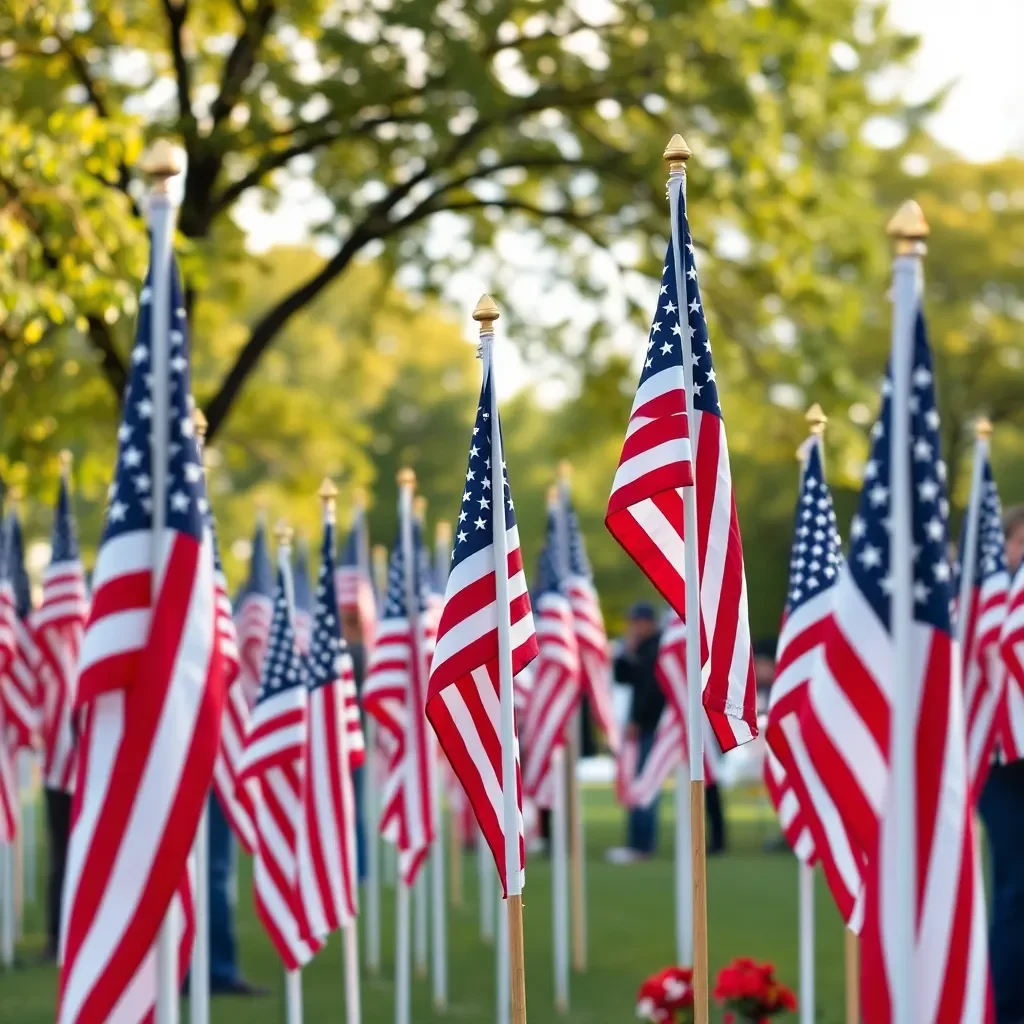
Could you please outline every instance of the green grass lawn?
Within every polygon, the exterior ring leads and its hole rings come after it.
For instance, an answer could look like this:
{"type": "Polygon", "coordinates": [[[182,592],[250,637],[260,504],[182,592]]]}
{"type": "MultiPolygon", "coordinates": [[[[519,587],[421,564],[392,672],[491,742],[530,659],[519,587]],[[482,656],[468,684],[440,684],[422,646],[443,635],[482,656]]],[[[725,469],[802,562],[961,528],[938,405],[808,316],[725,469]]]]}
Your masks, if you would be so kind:
{"type": "MultiPolygon", "coordinates": [[[[622,815],[607,790],[591,789],[585,793],[588,853],[589,970],[571,978],[571,1012],[560,1017],[552,1007],[550,868],[546,860],[536,856],[528,863],[525,909],[528,1011],[532,1023],[616,1024],[634,1021],[634,991],[646,975],[672,962],[674,949],[671,799],[663,799],[659,858],[641,865],[616,867],[605,864],[602,851],[622,839],[622,815]]],[[[730,815],[731,851],[708,865],[710,958],[713,974],[733,956],[746,955],[775,962],[781,979],[797,989],[797,864],[791,855],[761,853],[761,845],[775,830],[762,811],[734,800],[730,815]]],[[[479,939],[475,859],[467,857],[464,866],[466,906],[449,910],[450,1008],[444,1016],[433,1012],[429,980],[414,980],[413,1019],[416,1024],[447,1020],[483,1022],[494,1020],[495,989],[494,950],[479,939]]],[[[271,987],[275,995],[259,1001],[214,1001],[213,1024],[278,1024],[283,1021],[283,977],[279,962],[252,909],[248,863],[243,864],[239,890],[238,929],[244,975],[271,987]]],[[[820,874],[817,891],[817,1023],[840,1024],[842,1017],[843,973],[843,930],[820,874]]],[[[0,979],[0,1023],[5,1024],[52,1024],[57,979],[53,969],[25,966],[0,979]]],[[[341,944],[336,936],[304,973],[304,1005],[307,1022],[343,1021],[341,944]]],[[[384,888],[383,925],[384,960],[380,977],[363,977],[363,1017],[368,1023],[393,1020],[392,892],[384,888]]],[[[18,952],[28,964],[42,947],[42,905],[28,907],[25,939],[18,952]]]]}

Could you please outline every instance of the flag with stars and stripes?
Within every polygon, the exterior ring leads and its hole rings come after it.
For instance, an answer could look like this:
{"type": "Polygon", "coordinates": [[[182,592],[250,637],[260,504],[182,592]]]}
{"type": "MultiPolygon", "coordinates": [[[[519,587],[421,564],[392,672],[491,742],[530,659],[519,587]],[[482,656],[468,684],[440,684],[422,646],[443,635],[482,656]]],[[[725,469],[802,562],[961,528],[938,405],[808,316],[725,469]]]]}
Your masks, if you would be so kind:
{"type": "Polygon", "coordinates": [[[549,508],[545,546],[540,556],[535,584],[534,602],[538,649],[534,681],[527,700],[523,726],[525,753],[523,764],[523,788],[525,796],[536,801],[541,794],[551,795],[547,784],[554,752],[566,743],[566,732],[571,718],[579,705],[582,689],[580,649],[573,619],[573,609],[558,570],[555,554],[558,538],[555,510],[549,508]]]}
{"type": "Polygon", "coordinates": [[[1006,673],[1005,684],[997,721],[997,738],[1000,757],[1006,762],[1024,759],[1024,562],[1014,574],[1008,597],[1007,608],[1000,635],[1000,649],[1006,673]]]}
{"type": "Polygon", "coordinates": [[[563,492],[563,497],[568,546],[568,575],[564,582],[564,588],[570,602],[581,663],[582,678],[591,710],[598,726],[605,735],[611,752],[617,753],[620,745],[619,727],[614,710],[611,691],[611,653],[600,603],[593,581],[593,575],[577,515],[567,492],[563,492]]]}
{"type": "MultiPolygon", "coordinates": [[[[996,741],[999,709],[1004,700],[1005,665],[1000,647],[1000,639],[1007,614],[1010,586],[999,497],[986,449],[983,458],[981,493],[971,497],[979,502],[975,550],[973,554],[974,576],[970,583],[966,627],[961,654],[967,734],[967,755],[970,786],[975,802],[980,795],[989,770],[996,741]]],[[[960,550],[960,567],[966,563],[965,551],[969,513],[964,522],[960,550]]],[[[955,586],[954,593],[960,594],[960,586],[955,586]]]]}
{"type": "Polygon", "coordinates": [[[770,692],[764,770],[765,784],[787,842],[801,861],[811,866],[819,861],[843,919],[857,931],[859,924],[858,898],[861,891],[861,859],[851,845],[846,829],[813,759],[809,756],[799,725],[810,679],[821,666],[823,640],[829,621],[833,593],[844,557],[831,494],[824,473],[822,439],[812,434],[801,451],[804,459],[794,526],[786,601],[776,655],[775,677],[770,692]]]}
{"type": "MultiPolygon", "coordinates": [[[[174,257],[168,255],[168,323],[153,325],[153,264],[142,294],[130,378],[124,401],[116,468],[92,582],[92,605],[81,647],[75,715],[82,724],[78,749],[78,774],[64,888],[59,1024],[86,1024],[93,1021],[134,1022],[146,1019],[155,1001],[155,945],[158,931],[178,891],[186,922],[180,948],[189,951],[190,900],[182,896],[190,850],[211,783],[225,689],[225,663],[218,635],[213,539],[208,526],[208,503],[193,419],[186,316],[174,257]],[[166,449],[153,449],[160,382],[166,383],[166,449]],[[154,477],[164,482],[161,536],[154,536],[154,477]],[[153,365],[153,329],[166,333],[167,365],[153,365]]],[[[178,964],[182,979],[188,963],[187,955],[178,964]]]]}
{"type": "Polygon", "coordinates": [[[33,611],[28,577],[24,563],[24,549],[20,522],[16,513],[11,510],[0,528],[0,676],[0,703],[4,704],[9,746],[31,748],[38,744],[41,722],[41,674],[44,666],[32,625],[33,611]]]}
{"type": "Polygon", "coordinates": [[[335,544],[333,513],[325,518],[321,563],[318,575],[310,651],[307,659],[308,731],[305,753],[305,784],[302,821],[299,832],[298,867],[303,935],[318,939],[352,922],[357,913],[356,814],[345,704],[348,687],[344,680],[353,678],[353,665],[340,631],[335,584],[334,548],[335,544]]]}
{"type": "Polygon", "coordinates": [[[685,208],[681,201],[678,208],[684,294],[677,293],[674,245],[669,243],[658,306],[606,516],[607,528],[680,616],[685,616],[683,487],[696,486],[700,590],[703,702],[723,752],[757,736],[756,695],[742,547],[722,411],[685,208]],[[687,344],[692,356],[693,396],[685,394],[682,344],[687,344]],[[690,424],[693,436],[688,436],[686,409],[691,401],[690,424]],[[684,340],[681,312],[688,313],[684,340]]]}
{"type": "Polygon", "coordinates": [[[410,612],[406,598],[406,561],[401,538],[401,527],[390,559],[387,593],[374,647],[371,653],[363,693],[363,709],[378,722],[385,760],[379,824],[381,836],[397,846],[401,876],[411,886],[433,840],[434,809],[430,781],[431,746],[426,728],[425,707],[427,675],[435,639],[434,629],[427,613],[429,580],[425,575],[420,524],[414,520],[407,526],[412,535],[413,589],[415,606],[410,612]]]}
{"type": "Polygon", "coordinates": [[[44,578],[43,599],[34,621],[37,642],[47,669],[41,675],[41,730],[44,760],[43,772],[46,788],[67,793],[73,792],[75,776],[75,747],[72,714],[77,688],[79,654],[88,613],[88,603],[67,479],[63,475],[60,482],[52,532],[51,561],[44,578]]]}
{"type": "Polygon", "coordinates": [[[370,546],[365,509],[356,506],[349,533],[342,547],[337,572],[337,591],[340,614],[352,613],[358,617],[361,640],[366,651],[373,650],[377,620],[377,604],[370,572],[370,546]]]}
{"type": "Polygon", "coordinates": [[[448,580],[428,689],[427,716],[452,767],[463,786],[495,860],[505,893],[520,890],[525,864],[518,740],[515,753],[520,863],[519,879],[509,878],[506,861],[502,757],[500,681],[498,659],[498,619],[493,500],[504,502],[512,674],[517,675],[537,656],[538,646],[524,571],[513,502],[505,465],[502,459],[503,495],[492,494],[492,415],[497,417],[491,370],[486,370],[472,434],[463,496],[457,521],[451,571],[448,580]]]}
{"type": "Polygon", "coordinates": [[[260,684],[264,656],[268,639],[273,607],[274,573],[269,554],[265,526],[262,515],[257,520],[252,543],[248,578],[235,602],[238,640],[241,660],[240,673],[247,704],[251,708],[260,684]]]}
{"type": "Polygon", "coordinates": [[[303,934],[304,917],[299,876],[299,837],[304,824],[305,763],[308,732],[308,697],[305,666],[296,642],[288,549],[282,548],[279,559],[271,625],[260,684],[243,755],[240,778],[244,782],[252,779],[260,789],[256,812],[256,846],[253,869],[253,891],[257,914],[287,970],[296,970],[310,961],[322,945],[317,938],[303,934]]]}
{"type": "Polygon", "coordinates": [[[300,540],[296,547],[293,566],[293,573],[295,600],[295,618],[296,640],[301,654],[309,653],[313,623],[314,600],[309,577],[309,568],[308,545],[305,540],[300,540]]]}
{"type": "Polygon", "coordinates": [[[891,369],[884,380],[882,413],[872,432],[873,447],[858,510],[852,522],[850,551],[834,589],[831,619],[823,640],[823,666],[812,676],[800,723],[807,750],[865,862],[861,989],[864,1019],[876,1024],[889,1024],[902,950],[895,950],[894,863],[899,856],[890,760],[892,708],[898,686],[911,690],[916,756],[912,763],[915,834],[915,945],[913,951],[914,1015],[921,1024],[988,1020],[989,979],[984,895],[970,798],[959,653],[951,631],[952,571],[947,559],[948,505],[930,355],[923,316],[919,309],[910,353],[909,436],[897,442],[907,446],[911,476],[907,505],[912,584],[911,675],[896,678],[891,618],[894,553],[891,549],[894,480],[890,456],[893,391],[891,369]]]}

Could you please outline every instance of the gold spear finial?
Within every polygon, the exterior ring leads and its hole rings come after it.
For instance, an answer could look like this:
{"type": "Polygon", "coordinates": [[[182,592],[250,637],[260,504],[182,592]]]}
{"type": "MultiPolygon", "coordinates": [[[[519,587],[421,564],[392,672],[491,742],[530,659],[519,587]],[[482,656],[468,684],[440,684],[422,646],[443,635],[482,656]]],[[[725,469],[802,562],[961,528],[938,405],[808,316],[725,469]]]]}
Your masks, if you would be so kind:
{"type": "Polygon", "coordinates": [[[329,515],[333,516],[335,509],[338,490],[334,483],[329,477],[325,477],[321,484],[318,493],[325,510],[329,515]]]}
{"type": "Polygon", "coordinates": [[[372,558],[375,563],[380,563],[386,561],[387,555],[387,549],[385,545],[381,544],[375,544],[372,549],[372,558]]]}
{"type": "Polygon", "coordinates": [[[663,155],[664,160],[668,163],[670,170],[685,169],[686,161],[692,156],[692,152],[681,135],[677,133],[671,137],[663,155]]]}
{"type": "Polygon", "coordinates": [[[352,504],[355,509],[365,510],[367,506],[367,493],[364,487],[355,487],[352,491],[352,504]]]}
{"type": "Polygon", "coordinates": [[[472,316],[480,325],[480,333],[493,332],[493,324],[501,316],[494,300],[487,294],[482,295],[473,311],[472,316]]]}
{"type": "Polygon", "coordinates": [[[285,519],[280,520],[275,528],[275,536],[279,544],[284,547],[290,547],[294,534],[294,530],[285,519]]]}
{"type": "Polygon", "coordinates": [[[23,498],[24,494],[22,485],[18,483],[13,483],[8,487],[7,495],[13,507],[19,505],[23,498]]]}
{"type": "Polygon", "coordinates": [[[572,474],[572,466],[569,460],[564,459],[559,461],[557,469],[557,475],[560,483],[567,483],[571,480],[572,474]]]}
{"type": "Polygon", "coordinates": [[[153,191],[163,193],[167,192],[167,183],[169,179],[181,173],[182,165],[177,148],[168,140],[163,137],[155,141],[144,154],[139,164],[139,170],[153,180],[153,191]]]}
{"type": "Polygon", "coordinates": [[[62,449],[58,455],[61,475],[66,481],[69,477],[73,460],[73,453],[68,449],[62,449]]]}
{"type": "Polygon", "coordinates": [[[436,523],[435,530],[436,543],[447,546],[451,544],[452,536],[452,526],[450,522],[444,520],[440,520],[436,523]]]}
{"type": "Polygon", "coordinates": [[[547,494],[547,504],[550,506],[557,504],[559,497],[559,484],[552,484],[548,487],[547,494]]]}
{"type": "Polygon", "coordinates": [[[805,416],[806,421],[812,434],[819,435],[823,434],[828,421],[828,417],[824,413],[821,407],[818,403],[814,403],[808,410],[805,416]]]}
{"type": "Polygon", "coordinates": [[[991,422],[988,418],[983,416],[979,418],[975,424],[975,435],[977,439],[987,440],[991,437],[993,430],[993,426],[991,422]]]}
{"type": "Polygon", "coordinates": [[[399,470],[396,477],[399,487],[409,486],[414,488],[416,484],[416,476],[413,469],[406,467],[399,470]]]}
{"type": "Polygon", "coordinates": [[[900,206],[887,225],[887,233],[893,240],[897,255],[922,255],[926,252],[925,240],[931,232],[921,208],[915,200],[907,200],[900,206]]]}
{"type": "Polygon", "coordinates": [[[193,411],[193,423],[196,436],[201,445],[205,443],[208,427],[208,421],[201,409],[197,406],[193,411]]]}
{"type": "Polygon", "coordinates": [[[428,500],[424,495],[420,495],[414,498],[413,507],[413,512],[415,517],[421,521],[425,521],[426,512],[428,504],[428,500]]]}

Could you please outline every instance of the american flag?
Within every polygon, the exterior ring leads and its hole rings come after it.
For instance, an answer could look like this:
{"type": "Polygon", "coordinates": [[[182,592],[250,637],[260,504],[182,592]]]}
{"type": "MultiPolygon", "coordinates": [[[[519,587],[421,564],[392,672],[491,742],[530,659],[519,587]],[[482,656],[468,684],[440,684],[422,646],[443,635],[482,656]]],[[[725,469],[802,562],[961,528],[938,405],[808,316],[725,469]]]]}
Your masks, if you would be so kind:
{"type": "Polygon", "coordinates": [[[526,751],[523,766],[523,790],[528,799],[537,800],[540,793],[551,788],[546,786],[555,750],[564,745],[571,717],[579,705],[582,687],[580,650],[574,626],[573,611],[557,567],[556,550],[559,542],[555,509],[548,510],[546,543],[539,560],[534,596],[538,648],[535,678],[527,703],[523,728],[526,751]]]}
{"type": "Polygon", "coordinates": [[[1003,622],[1000,639],[1000,647],[1006,671],[1005,685],[997,723],[999,751],[1004,761],[1014,761],[1024,759],[1024,563],[1015,572],[1011,585],[1006,614],[1003,622]]]}
{"type": "MultiPolygon", "coordinates": [[[[117,464],[93,578],[93,604],[82,645],[75,712],[84,720],[78,748],[78,773],[65,879],[59,1024],[145,1019],[155,1000],[155,939],[172,903],[183,904],[185,923],[192,914],[186,886],[188,858],[211,781],[224,699],[225,663],[218,637],[213,545],[203,471],[195,434],[190,383],[186,316],[173,257],[169,257],[168,323],[155,325],[166,336],[167,366],[153,365],[153,267],[142,292],[130,382],[124,399],[117,464]],[[166,374],[167,395],[166,450],[154,452],[155,381],[166,374]],[[154,475],[158,472],[166,486],[162,536],[154,537],[154,475]]],[[[186,926],[181,935],[180,976],[187,968],[190,940],[186,926]]]]}
{"type": "Polygon", "coordinates": [[[31,621],[32,611],[29,583],[24,564],[24,554],[20,522],[13,509],[7,516],[0,539],[3,552],[0,562],[0,702],[4,703],[9,743],[28,748],[36,746],[40,725],[40,678],[43,665],[41,652],[36,641],[31,621]]]}
{"type": "Polygon", "coordinates": [[[891,706],[897,685],[913,690],[916,756],[914,762],[916,917],[913,955],[914,1019],[920,1023],[987,1020],[988,971],[984,897],[970,802],[959,659],[951,624],[952,571],[947,558],[948,509],[931,364],[923,317],[918,311],[912,357],[908,453],[911,472],[908,526],[913,543],[911,640],[913,672],[910,678],[894,678],[891,617],[893,482],[891,461],[892,378],[886,375],[882,413],[871,434],[874,440],[857,514],[851,524],[851,552],[835,586],[831,620],[824,638],[824,666],[812,677],[800,724],[807,747],[846,824],[852,841],[866,856],[861,986],[864,1020],[884,1024],[892,1019],[892,992],[904,979],[895,976],[897,958],[907,951],[894,948],[893,933],[899,925],[892,905],[899,897],[892,884],[896,831],[890,771],[891,706]]]}
{"type": "Polygon", "coordinates": [[[812,435],[803,450],[805,457],[796,512],[786,602],[776,656],[776,668],[769,703],[764,772],[765,783],[787,841],[802,862],[809,865],[820,862],[843,919],[859,928],[858,898],[861,891],[861,857],[854,851],[830,794],[822,782],[818,766],[809,755],[800,728],[800,714],[805,703],[810,680],[821,665],[825,632],[828,626],[832,600],[843,557],[831,492],[825,479],[821,437],[812,435]]]}
{"type": "Polygon", "coordinates": [[[0,843],[12,843],[17,836],[20,814],[20,792],[16,756],[16,749],[12,739],[13,729],[9,734],[5,706],[0,701],[0,843]]]}
{"type": "Polygon", "coordinates": [[[370,651],[374,645],[376,626],[376,601],[370,573],[369,541],[365,510],[361,505],[356,505],[352,525],[343,547],[337,570],[337,590],[340,614],[344,616],[348,611],[359,616],[361,638],[366,651],[370,651]]]}
{"type": "MultiPolygon", "coordinates": [[[[975,546],[971,559],[974,568],[973,579],[969,582],[967,617],[961,652],[966,714],[968,774],[973,798],[977,801],[987,777],[996,740],[997,716],[1004,699],[1005,666],[1000,648],[1000,639],[1008,607],[1010,580],[1005,554],[1005,543],[998,492],[993,478],[986,443],[978,442],[985,446],[974,455],[984,461],[981,470],[981,494],[972,494],[972,502],[978,501],[975,546]]],[[[960,550],[960,566],[966,565],[968,517],[964,521],[960,550]]]]}
{"type": "Polygon", "coordinates": [[[606,514],[607,528],[681,617],[685,615],[684,582],[683,487],[696,484],[702,647],[703,701],[721,748],[726,751],[757,736],[755,683],[747,608],[745,572],[723,418],[685,208],[680,199],[678,210],[685,294],[677,294],[674,244],[669,243],[657,310],[651,327],[648,348],[606,514]],[[693,438],[688,437],[680,313],[682,305],[687,309],[687,340],[693,358],[693,438]]]}
{"type": "Polygon", "coordinates": [[[314,601],[309,578],[308,555],[308,546],[304,540],[300,540],[296,547],[293,568],[295,603],[295,620],[296,640],[300,653],[305,654],[309,653],[313,626],[314,601]]]}
{"type": "Polygon", "coordinates": [[[564,513],[568,544],[568,576],[563,583],[571,605],[575,630],[582,666],[582,678],[592,712],[599,727],[605,734],[610,749],[614,754],[619,750],[620,738],[611,695],[611,661],[610,648],[599,600],[593,581],[593,576],[578,519],[567,490],[563,488],[564,513]]]}
{"type": "Polygon", "coordinates": [[[44,777],[47,788],[69,793],[73,792],[75,775],[75,750],[72,714],[77,687],[79,655],[88,612],[85,583],[66,476],[61,477],[52,532],[51,562],[44,577],[43,600],[35,618],[36,639],[47,669],[40,677],[43,684],[41,724],[44,755],[44,777]]]}
{"type": "Polygon", "coordinates": [[[383,837],[397,845],[400,873],[408,886],[413,882],[433,839],[433,807],[429,769],[430,748],[424,714],[426,673],[434,643],[434,633],[426,613],[429,581],[423,573],[422,538],[419,524],[414,521],[407,525],[412,535],[413,591],[416,607],[411,615],[406,602],[406,558],[400,536],[391,555],[385,604],[363,689],[363,707],[379,724],[386,760],[381,797],[380,831],[383,837]],[[414,635],[413,618],[420,636],[414,635]]]}
{"type": "Polygon", "coordinates": [[[319,939],[353,921],[357,913],[356,828],[354,795],[346,718],[346,675],[350,680],[354,671],[339,628],[335,580],[334,552],[335,538],[332,510],[324,524],[322,556],[317,585],[313,635],[307,666],[308,734],[305,755],[303,817],[299,835],[298,868],[304,935],[319,939]]]}
{"type": "Polygon", "coordinates": [[[16,637],[15,624],[16,616],[13,581],[6,567],[8,530],[6,523],[0,523],[0,842],[13,842],[17,834],[20,806],[20,791],[17,767],[17,750],[19,737],[24,735],[24,726],[14,719],[7,699],[11,689],[7,671],[16,651],[16,637]]]}
{"type": "MultiPolygon", "coordinates": [[[[457,524],[451,572],[449,576],[428,689],[427,716],[452,767],[462,784],[495,859],[505,892],[520,892],[525,864],[518,740],[515,749],[520,872],[519,879],[508,878],[506,861],[501,730],[501,702],[498,656],[498,607],[491,481],[493,452],[492,417],[498,417],[492,389],[492,374],[487,366],[471,440],[465,485],[457,524]]],[[[502,458],[503,496],[505,515],[512,675],[520,673],[539,653],[523,566],[512,496],[502,458]]]]}
{"type": "Polygon", "coordinates": [[[251,708],[259,688],[272,615],[272,604],[274,575],[268,551],[265,526],[261,515],[257,522],[253,538],[248,579],[235,603],[238,639],[241,659],[240,675],[247,706],[251,708]]]}
{"type": "Polygon", "coordinates": [[[256,825],[257,839],[253,872],[254,899],[258,915],[287,970],[295,970],[309,962],[322,945],[317,939],[302,935],[303,914],[299,878],[299,837],[303,822],[308,703],[305,668],[295,640],[288,547],[281,546],[272,618],[261,682],[244,751],[241,772],[241,781],[254,780],[259,788],[256,825]]]}
{"type": "MultiPolygon", "coordinates": [[[[688,767],[688,750],[686,680],[686,628],[679,616],[671,612],[662,634],[655,671],[659,683],[668,703],[659,720],[651,749],[642,769],[630,780],[625,803],[630,806],[646,807],[651,804],[672,772],[681,765],[688,767]]],[[[706,713],[702,719],[704,778],[708,784],[715,784],[720,773],[720,753],[706,713]]]]}

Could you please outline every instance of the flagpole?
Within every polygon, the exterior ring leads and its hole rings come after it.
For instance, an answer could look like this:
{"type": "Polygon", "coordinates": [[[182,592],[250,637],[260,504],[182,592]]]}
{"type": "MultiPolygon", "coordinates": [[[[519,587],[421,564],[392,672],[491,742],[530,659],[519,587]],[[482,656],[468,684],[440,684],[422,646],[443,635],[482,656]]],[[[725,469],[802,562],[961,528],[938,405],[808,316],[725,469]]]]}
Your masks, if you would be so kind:
{"type": "Polygon", "coordinates": [[[569,912],[568,903],[569,891],[567,873],[567,828],[565,748],[561,745],[553,750],[550,770],[554,791],[551,813],[551,825],[552,843],[551,851],[552,873],[553,945],[555,1006],[558,1013],[563,1014],[568,1011],[570,982],[569,961],[569,912]]]}
{"type": "Polygon", "coordinates": [[[26,750],[22,752],[20,790],[28,795],[24,803],[23,828],[24,839],[23,846],[23,856],[22,919],[25,905],[35,905],[37,884],[36,876],[37,866],[38,832],[38,799],[39,793],[36,768],[37,758],[34,751],[26,750]]]}
{"type": "Polygon", "coordinates": [[[814,868],[799,861],[799,938],[800,1024],[814,1024],[815,1016],[815,989],[814,888],[814,868]]]}
{"type": "Polygon", "coordinates": [[[504,851],[507,903],[506,909],[510,972],[511,1024],[526,1024],[526,1001],[522,901],[523,875],[520,859],[520,813],[517,790],[517,747],[514,716],[514,692],[509,595],[508,550],[504,499],[505,489],[503,448],[499,425],[497,388],[493,371],[494,324],[500,315],[491,297],[484,295],[471,315],[480,325],[480,345],[484,379],[490,374],[491,409],[490,414],[492,456],[490,469],[493,501],[493,536],[495,569],[500,692],[504,851]]]}
{"type": "MultiPolygon", "coordinates": [[[[429,918],[427,880],[427,875],[430,870],[429,865],[433,858],[433,849],[428,849],[424,870],[418,872],[413,889],[414,955],[415,971],[417,978],[426,978],[428,971],[428,932],[429,918]]],[[[413,514],[422,529],[425,521],[426,499],[421,496],[416,496],[413,501],[413,514]]],[[[428,780],[428,790],[433,801],[432,775],[428,780]]],[[[407,585],[412,576],[407,570],[407,585]]],[[[429,745],[431,736],[427,735],[426,739],[429,745]]],[[[427,759],[429,767],[430,759],[428,753],[427,759]]]]}
{"type": "MultiPolygon", "coordinates": [[[[163,562],[167,491],[167,456],[169,441],[169,404],[168,381],[170,316],[170,266],[176,209],[169,194],[168,180],[180,173],[181,167],[173,147],[167,140],[158,140],[144,159],[142,169],[152,180],[149,207],[149,223],[152,240],[151,323],[152,416],[151,427],[152,564],[153,592],[157,591],[163,562]]],[[[156,943],[156,985],[155,1024],[179,1024],[177,962],[177,937],[174,933],[172,914],[168,911],[159,930],[156,943]]]]}
{"type": "Polygon", "coordinates": [[[922,261],[928,229],[919,206],[911,201],[904,204],[888,224],[888,233],[894,241],[892,335],[892,384],[890,432],[891,488],[890,558],[892,578],[890,605],[894,687],[890,726],[892,854],[895,864],[889,892],[887,949],[891,950],[892,1024],[914,1024],[917,1011],[914,986],[917,906],[915,779],[917,698],[911,683],[915,676],[913,630],[913,554],[910,518],[911,514],[910,415],[909,402],[914,333],[922,286],[922,261]]]}
{"type": "Polygon", "coordinates": [[[488,943],[493,942],[495,935],[495,904],[491,897],[492,885],[489,861],[489,853],[485,839],[481,830],[477,827],[475,835],[475,846],[478,881],[478,892],[481,938],[488,943]]]}
{"type": "Polygon", "coordinates": [[[15,894],[14,873],[16,840],[0,844],[0,967],[5,971],[11,971],[14,966],[15,934],[16,925],[15,918],[15,894]]]}
{"type": "MultiPolygon", "coordinates": [[[[194,903],[195,931],[189,980],[190,985],[189,1024],[210,1024],[210,928],[209,905],[209,793],[202,809],[193,846],[194,870],[194,903]]],[[[210,466],[209,452],[205,444],[208,423],[205,416],[197,406],[193,412],[194,428],[208,485],[210,466]]]]}
{"type": "Polygon", "coordinates": [[[847,927],[845,933],[845,965],[846,1009],[845,1024],[861,1024],[859,990],[859,940],[857,935],[847,927]]]}
{"type": "MultiPolygon", "coordinates": [[[[709,974],[707,954],[707,909],[705,835],[705,791],[702,724],[704,713],[702,701],[700,575],[698,560],[696,485],[683,488],[685,606],[686,640],[687,720],[689,767],[692,916],[695,1024],[708,1024],[709,974]]],[[[668,164],[671,231],[680,321],[689,302],[682,250],[685,240],[680,238],[679,212],[685,207],[686,169],[691,153],[681,136],[674,135],[663,155],[668,164]]],[[[691,407],[693,392],[693,356],[684,333],[680,335],[689,437],[692,445],[696,443],[697,433],[691,407]]],[[[677,785],[682,781],[681,772],[677,772],[677,785]]]]}
{"type": "Polygon", "coordinates": [[[511,1011],[508,912],[507,902],[502,897],[500,883],[495,891],[492,874],[491,879],[490,902],[495,908],[498,922],[497,939],[495,944],[496,966],[496,1024],[509,1024],[511,1011]]]}
{"type": "MultiPolygon", "coordinates": [[[[587,941],[585,883],[585,829],[582,804],[582,794],[578,774],[579,759],[582,755],[584,722],[581,699],[569,728],[569,737],[566,765],[568,776],[568,806],[570,837],[570,868],[573,962],[574,969],[579,973],[587,970],[587,941]]],[[[557,555],[559,559],[561,578],[567,579],[570,572],[568,513],[571,467],[564,459],[559,465],[558,501],[556,505],[556,517],[557,555]]]]}
{"type": "Polygon", "coordinates": [[[967,512],[964,548],[961,552],[961,574],[956,625],[956,639],[959,646],[961,659],[964,655],[970,616],[971,595],[977,570],[977,547],[983,484],[984,467],[987,456],[992,427],[987,419],[981,419],[975,426],[975,435],[970,496],[967,512]]]}
{"type": "MultiPolygon", "coordinates": [[[[380,859],[380,881],[392,888],[396,885],[396,851],[393,844],[381,841],[379,833],[380,800],[379,793],[379,776],[375,776],[374,784],[376,799],[374,825],[375,842],[379,843],[380,859]]],[[[375,585],[379,601],[387,593],[388,561],[388,554],[386,546],[378,544],[373,547],[373,565],[375,585]]],[[[374,759],[378,760],[379,754],[377,743],[377,722],[369,715],[367,724],[370,730],[367,735],[367,743],[373,742],[374,759]]]]}

